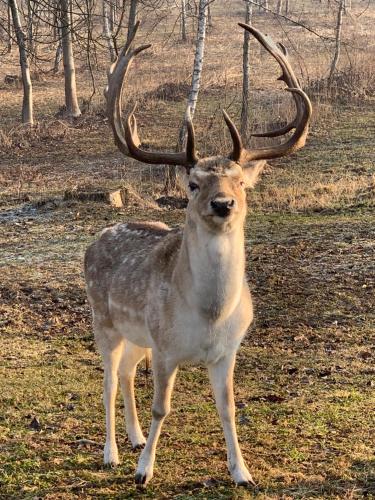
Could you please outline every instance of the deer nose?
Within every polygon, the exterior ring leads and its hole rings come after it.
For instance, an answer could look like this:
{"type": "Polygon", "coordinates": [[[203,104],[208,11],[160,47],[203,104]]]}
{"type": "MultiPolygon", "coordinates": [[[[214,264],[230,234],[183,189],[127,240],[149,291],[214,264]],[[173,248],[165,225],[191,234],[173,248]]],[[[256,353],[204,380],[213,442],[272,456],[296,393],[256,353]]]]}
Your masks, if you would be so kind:
{"type": "Polygon", "coordinates": [[[236,203],[235,199],[229,198],[217,198],[213,200],[212,200],[210,204],[211,204],[211,208],[213,209],[214,214],[220,217],[226,217],[230,214],[231,210],[235,207],[236,203]]]}

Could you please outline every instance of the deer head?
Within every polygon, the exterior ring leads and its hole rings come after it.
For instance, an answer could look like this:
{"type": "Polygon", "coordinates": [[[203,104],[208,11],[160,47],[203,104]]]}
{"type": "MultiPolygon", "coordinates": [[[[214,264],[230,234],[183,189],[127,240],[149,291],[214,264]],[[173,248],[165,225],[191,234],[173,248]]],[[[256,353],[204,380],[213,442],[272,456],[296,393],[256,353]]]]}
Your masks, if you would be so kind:
{"type": "Polygon", "coordinates": [[[128,42],[111,68],[108,75],[109,84],[106,93],[108,114],[118,148],[126,155],[144,163],[153,164],[172,165],[184,167],[184,181],[189,199],[188,216],[197,222],[201,222],[210,229],[216,231],[229,231],[237,221],[243,220],[246,214],[246,188],[253,187],[267,160],[288,155],[303,147],[305,143],[312,110],[310,100],[301,88],[289,62],[286,48],[281,44],[275,44],[272,39],[251,26],[239,23],[241,27],[250,32],[276,60],[281,67],[282,75],[278,78],[287,84],[286,90],[292,93],[296,106],[296,118],[282,129],[255,135],[266,137],[274,137],[283,135],[293,130],[292,135],[282,144],[267,147],[248,149],[244,147],[241,137],[234,123],[225,111],[222,112],[233,142],[233,150],[226,156],[218,156],[199,158],[195,146],[195,137],[193,124],[189,111],[186,116],[187,138],[185,151],[170,153],[142,150],[137,130],[134,107],[123,122],[121,107],[121,94],[126,74],[134,57],[151,46],[146,44],[132,50],[132,43],[139,25],[138,21],[128,42]]]}

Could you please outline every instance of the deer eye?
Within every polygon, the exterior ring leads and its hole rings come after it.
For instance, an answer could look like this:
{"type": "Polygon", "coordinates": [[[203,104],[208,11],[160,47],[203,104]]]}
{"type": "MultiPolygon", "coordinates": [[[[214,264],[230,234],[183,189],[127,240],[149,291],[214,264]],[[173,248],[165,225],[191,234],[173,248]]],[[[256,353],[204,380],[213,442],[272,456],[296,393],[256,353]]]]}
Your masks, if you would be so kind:
{"type": "Polygon", "coordinates": [[[189,182],[189,189],[193,192],[197,190],[199,190],[199,186],[195,183],[193,182],[189,182]]]}

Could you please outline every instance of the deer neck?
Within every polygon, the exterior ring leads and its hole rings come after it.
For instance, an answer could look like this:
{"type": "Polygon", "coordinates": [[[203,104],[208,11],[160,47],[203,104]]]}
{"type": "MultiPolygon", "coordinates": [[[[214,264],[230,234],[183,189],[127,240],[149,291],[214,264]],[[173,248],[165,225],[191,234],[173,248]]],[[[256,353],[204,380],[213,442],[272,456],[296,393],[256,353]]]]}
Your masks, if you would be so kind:
{"type": "Polygon", "coordinates": [[[243,223],[239,224],[230,232],[222,233],[213,233],[201,224],[197,223],[188,216],[186,222],[182,244],[175,274],[178,288],[188,307],[197,309],[199,313],[213,321],[223,321],[234,311],[240,300],[244,281],[245,267],[244,232],[243,223]]]}

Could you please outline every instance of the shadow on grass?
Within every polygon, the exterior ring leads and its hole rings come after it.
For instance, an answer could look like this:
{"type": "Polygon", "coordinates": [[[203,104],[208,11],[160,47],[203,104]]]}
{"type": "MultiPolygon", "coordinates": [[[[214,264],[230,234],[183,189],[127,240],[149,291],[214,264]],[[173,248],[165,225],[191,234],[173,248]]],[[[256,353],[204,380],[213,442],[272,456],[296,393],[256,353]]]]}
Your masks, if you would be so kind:
{"type": "Polygon", "coordinates": [[[133,468],[130,464],[121,466],[113,471],[96,463],[78,465],[70,470],[75,473],[76,482],[68,486],[68,490],[72,493],[95,495],[100,491],[100,498],[123,499],[132,498],[174,498],[181,499],[196,498],[213,499],[286,498],[372,498],[375,494],[375,460],[353,462],[351,469],[355,477],[351,479],[341,479],[329,476],[325,480],[297,481],[287,485],[283,482],[269,486],[259,484],[256,489],[252,488],[237,487],[229,480],[220,480],[214,477],[200,481],[186,481],[173,485],[165,483],[162,477],[156,476],[146,489],[138,489],[133,482],[133,468]],[[101,473],[104,475],[94,481],[86,476],[85,481],[85,471],[101,473]],[[108,495],[104,490],[111,491],[108,495]],[[81,475],[82,481],[77,480],[81,475]]]}

